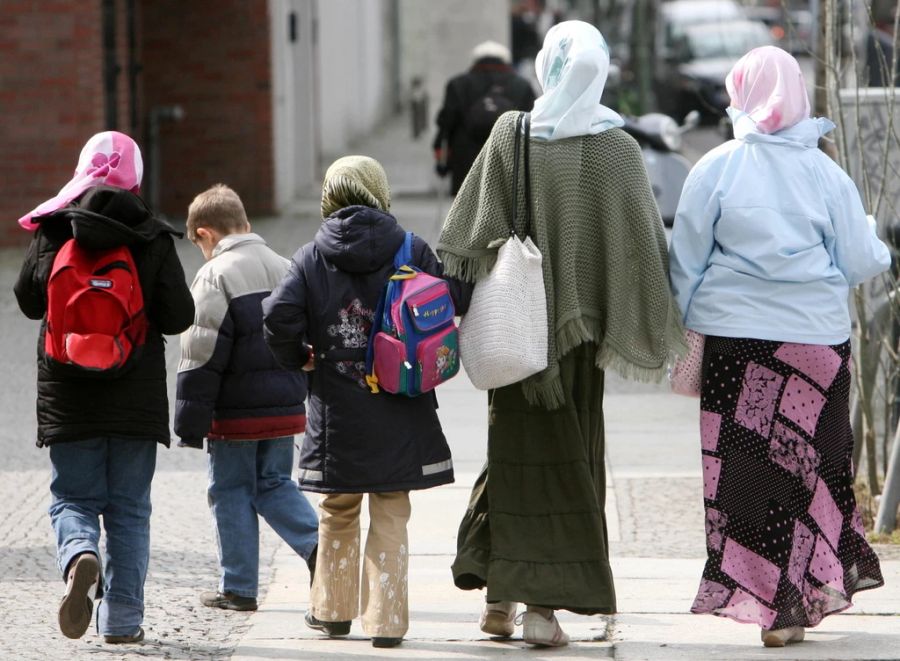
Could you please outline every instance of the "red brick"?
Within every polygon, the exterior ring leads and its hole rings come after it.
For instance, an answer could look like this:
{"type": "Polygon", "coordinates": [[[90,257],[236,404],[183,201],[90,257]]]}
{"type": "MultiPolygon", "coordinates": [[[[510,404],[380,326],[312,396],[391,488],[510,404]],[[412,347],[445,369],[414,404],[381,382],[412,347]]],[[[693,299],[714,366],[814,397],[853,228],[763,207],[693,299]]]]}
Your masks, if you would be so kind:
{"type": "MultiPolygon", "coordinates": [[[[142,0],[137,3],[137,60],[143,68],[137,82],[137,106],[140,124],[135,137],[146,153],[145,121],[151,107],[179,103],[187,113],[183,122],[163,124],[160,149],[162,170],[162,212],[181,217],[194,194],[217,181],[225,181],[239,191],[251,216],[272,212],[273,205],[273,176],[268,11],[267,0],[142,0]]],[[[101,2],[93,0],[0,0],[0,102],[5,118],[0,125],[0,149],[5,157],[0,173],[6,192],[0,199],[0,216],[8,220],[0,229],[0,244],[29,239],[13,220],[52,195],[71,177],[81,147],[89,136],[105,128],[101,2]]],[[[126,0],[116,0],[118,77],[117,128],[131,134],[126,11],[126,0]]]]}

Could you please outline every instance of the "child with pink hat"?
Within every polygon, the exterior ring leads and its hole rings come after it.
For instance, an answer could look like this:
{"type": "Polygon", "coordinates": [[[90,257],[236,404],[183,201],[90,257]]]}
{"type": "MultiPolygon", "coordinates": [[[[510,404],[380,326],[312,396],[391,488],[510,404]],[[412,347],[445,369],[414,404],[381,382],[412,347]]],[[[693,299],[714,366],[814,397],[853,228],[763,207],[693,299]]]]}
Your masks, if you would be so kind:
{"type": "Polygon", "coordinates": [[[182,235],[154,215],[137,193],[143,170],[140,150],[132,139],[121,133],[109,131],[96,134],[83,147],[73,179],[55,195],[19,219],[20,226],[34,233],[14,291],[25,316],[41,321],[37,377],[37,446],[49,448],[52,475],[50,516],[57,542],[58,565],[67,588],[57,610],[60,631],[68,638],[81,638],[90,625],[94,610],[92,598],[103,598],[97,610],[97,630],[106,643],[137,643],[143,639],[143,591],[149,558],[150,485],[155,470],[157,443],[169,444],[169,419],[163,334],[178,334],[191,325],[195,309],[172,238],[182,235]],[[67,348],[75,334],[67,332],[73,309],[85,312],[78,318],[89,326],[104,323],[106,316],[84,302],[102,299],[103,291],[133,296],[140,289],[141,321],[147,320],[140,349],[129,354],[121,370],[88,369],[69,353],[54,353],[53,337],[61,337],[67,348]],[[69,254],[107,260],[112,252],[123,257],[100,270],[92,267],[81,272],[67,261],[69,254]],[[55,276],[65,268],[80,274],[74,281],[79,295],[60,298],[55,276]],[[106,534],[105,556],[101,567],[99,548],[101,521],[106,534]],[[65,315],[56,318],[57,300],[64,302],[65,315]],[[120,281],[121,268],[128,274],[120,281]]]}
{"type": "Polygon", "coordinates": [[[100,185],[114,186],[134,193],[139,192],[143,171],[143,163],[140,150],[135,142],[127,135],[114,131],[107,131],[96,134],[88,140],[81,152],[73,178],[53,197],[40,204],[34,209],[21,217],[18,222],[26,230],[33,231],[37,229],[38,218],[59,210],[72,202],[90,188],[100,185]]]}

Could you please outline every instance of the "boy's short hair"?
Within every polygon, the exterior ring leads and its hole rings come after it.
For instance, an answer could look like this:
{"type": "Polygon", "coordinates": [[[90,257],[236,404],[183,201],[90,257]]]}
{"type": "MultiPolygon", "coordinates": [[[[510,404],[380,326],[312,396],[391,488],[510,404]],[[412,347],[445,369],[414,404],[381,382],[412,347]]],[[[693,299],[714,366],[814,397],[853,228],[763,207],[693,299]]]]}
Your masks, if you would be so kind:
{"type": "Polygon", "coordinates": [[[201,227],[212,229],[224,234],[229,234],[246,228],[249,223],[242,201],[234,190],[223,184],[217,184],[197,195],[189,206],[186,227],[187,238],[193,242],[197,240],[197,229],[201,227]]]}

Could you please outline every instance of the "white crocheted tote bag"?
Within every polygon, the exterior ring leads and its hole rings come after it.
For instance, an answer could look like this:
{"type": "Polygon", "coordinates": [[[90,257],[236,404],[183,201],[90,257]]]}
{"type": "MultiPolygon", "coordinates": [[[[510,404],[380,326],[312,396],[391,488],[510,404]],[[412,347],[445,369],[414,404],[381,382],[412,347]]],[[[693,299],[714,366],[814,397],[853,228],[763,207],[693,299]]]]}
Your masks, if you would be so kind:
{"type": "Polygon", "coordinates": [[[547,308],[542,268],[542,255],[530,236],[530,192],[528,162],[529,123],[527,114],[522,113],[517,121],[514,160],[511,236],[499,249],[497,260],[489,274],[476,283],[469,308],[459,327],[460,357],[470,380],[478,389],[493,389],[519,382],[547,368],[548,338],[547,308]],[[524,240],[517,235],[515,227],[520,133],[523,133],[526,211],[524,240]]]}
{"type": "Polygon", "coordinates": [[[669,375],[671,389],[674,393],[691,397],[701,397],[702,364],[705,346],[705,336],[692,330],[685,330],[685,340],[688,346],[688,353],[682,358],[676,359],[669,375]]]}

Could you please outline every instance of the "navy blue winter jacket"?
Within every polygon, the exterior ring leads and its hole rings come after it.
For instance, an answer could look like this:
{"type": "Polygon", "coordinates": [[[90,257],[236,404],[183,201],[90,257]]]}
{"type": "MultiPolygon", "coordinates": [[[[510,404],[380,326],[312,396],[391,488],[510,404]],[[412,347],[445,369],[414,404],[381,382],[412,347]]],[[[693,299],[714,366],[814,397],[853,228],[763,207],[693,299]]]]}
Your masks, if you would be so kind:
{"type": "MultiPolygon", "coordinates": [[[[315,350],[315,370],[311,372],[308,423],[300,457],[300,484],[304,490],[341,493],[384,492],[426,488],[454,481],[451,454],[436,414],[436,399],[433,393],[413,398],[381,392],[373,395],[364,382],[365,353],[375,309],[387,279],[393,271],[393,259],[406,235],[393,216],[368,207],[356,206],[343,209],[324,220],[313,242],[302,247],[294,256],[287,277],[263,303],[266,340],[283,367],[298,371],[310,357],[310,344],[315,350]]],[[[433,275],[441,275],[441,266],[426,242],[416,236],[413,246],[413,265],[433,275]]]]}
{"type": "Polygon", "coordinates": [[[306,385],[304,375],[280,368],[263,339],[261,302],[287,274],[289,261],[271,250],[257,234],[248,233],[225,235],[213,251],[213,258],[198,271],[191,287],[196,309],[194,323],[181,337],[182,354],[178,369],[175,431],[185,445],[199,446],[204,437],[214,440],[261,440],[291,435],[304,431],[306,385]]]}

